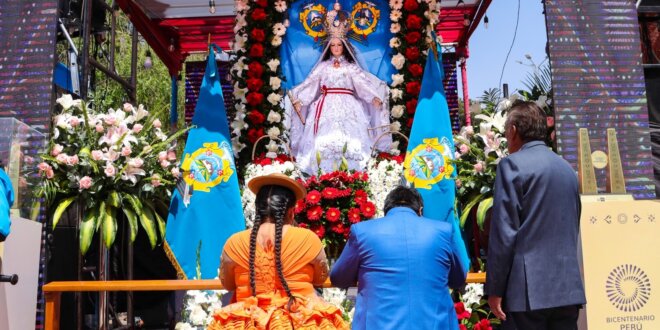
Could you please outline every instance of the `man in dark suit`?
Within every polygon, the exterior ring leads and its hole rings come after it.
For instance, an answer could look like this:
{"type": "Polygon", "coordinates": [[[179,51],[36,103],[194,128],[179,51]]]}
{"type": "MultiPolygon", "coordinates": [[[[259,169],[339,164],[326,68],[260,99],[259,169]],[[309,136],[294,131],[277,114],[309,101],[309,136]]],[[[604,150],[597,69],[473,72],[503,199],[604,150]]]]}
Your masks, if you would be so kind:
{"type": "Polygon", "coordinates": [[[487,264],[487,280],[485,289],[491,309],[498,318],[514,323],[518,330],[535,329],[550,329],[565,330],[576,329],[579,310],[586,301],[578,261],[579,222],[581,206],[576,173],[568,163],[550,150],[543,142],[546,135],[546,116],[542,109],[533,102],[516,102],[508,112],[505,130],[510,155],[500,161],[497,168],[487,264]]]}
{"type": "Polygon", "coordinates": [[[453,302],[449,293],[448,286],[459,287],[465,283],[466,275],[460,265],[456,249],[452,239],[452,224],[421,217],[423,205],[422,197],[416,190],[400,186],[388,194],[384,205],[385,217],[356,224],[351,227],[350,237],[340,257],[334,265],[330,275],[332,283],[338,287],[344,288],[358,284],[358,291],[352,329],[377,329],[381,330],[394,329],[431,329],[445,330],[458,329],[458,322],[453,302]]]}

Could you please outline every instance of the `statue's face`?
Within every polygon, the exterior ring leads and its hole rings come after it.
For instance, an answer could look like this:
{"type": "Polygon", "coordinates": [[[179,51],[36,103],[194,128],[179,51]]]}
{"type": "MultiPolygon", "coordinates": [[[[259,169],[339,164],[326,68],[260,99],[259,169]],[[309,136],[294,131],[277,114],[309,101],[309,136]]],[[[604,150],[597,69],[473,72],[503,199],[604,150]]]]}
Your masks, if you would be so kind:
{"type": "Polygon", "coordinates": [[[341,40],[336,38],[335,38],[330,41],[330,50],[332,54],[332,55],[337,57],[342,55],[343,53],[343,44],[341,40]]]}

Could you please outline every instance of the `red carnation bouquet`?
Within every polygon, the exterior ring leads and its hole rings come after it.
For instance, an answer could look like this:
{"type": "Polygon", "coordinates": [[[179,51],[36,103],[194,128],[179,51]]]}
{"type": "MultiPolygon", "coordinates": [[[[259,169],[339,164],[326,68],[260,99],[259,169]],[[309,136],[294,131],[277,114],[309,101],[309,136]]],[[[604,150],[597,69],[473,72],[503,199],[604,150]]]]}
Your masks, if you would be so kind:
{"type": "Polygon", "coordinates": [[[314,232],[325,242],[328,258],[337,258],[349,236],[351,225],[373,218],[376,213],[376,206],[368,197],[369,186],[367,172],[351,172],[337,171],[329,173],[310,177],[303,182],[308,192],[306,199],[297,202],[295,209],[296,217],[300,227],[308,228],[314,232]]]}

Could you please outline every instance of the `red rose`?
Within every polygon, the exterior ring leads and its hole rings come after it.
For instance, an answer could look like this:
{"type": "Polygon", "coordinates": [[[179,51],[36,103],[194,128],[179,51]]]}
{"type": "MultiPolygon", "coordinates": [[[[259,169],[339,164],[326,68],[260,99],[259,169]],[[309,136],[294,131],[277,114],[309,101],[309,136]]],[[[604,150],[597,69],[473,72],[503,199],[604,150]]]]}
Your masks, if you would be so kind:
{"type": "Polygon", "coordinates": [[[410,128],[412,127],[413,123],[413,118],[409,118],[406,124],[407,127],[410,128]]]}
{"type": "Polygon", "coordinates": [[[310,227],[310,231],[311,230],[321,239],[323,239],[325,235],[325,230],[324,226],[320,225],[318,225],[310,227]]]}
{"type": "Polygon", "coordinates": [[[348,214],[347,214],[349,222],[353,224],[361,221],[361,214],[359,209],[357,208],[351,208],[350,210],[349,208],[348,214]]]}
{"type": "Polygon", "coordinates": [[[265,20],[267,16],[263,8],[257,8],[255,9],[254,9],[251,15],[251,18],[256,21],[261,21],[265,20]]]}
{"type": "Polygon", "coordinates": [[[411,62],[415,62],[419,59],[420,53],[418,47],[408,47],[405,52],[405,56],[408,61],[411,62]]]}
{"type": "Polygon", "coordinates": [[[470,312],[469,312],[466,310],[464,305],[463,302],[458,302],[454,304],[454,305],[457,316],[459,320],[465,319],[470,317],[470,312]]]}
{"type": "Polygon", "coordinates": [[[490,321],[487,319],[482,319],[474,326],[474,330],[492,330],[492,327],[490,321]]]}
{"type": "Polygon", "coordinates": [[[323,214],[323,209],[318,205],[312,207],[307,210],[307,218],[312,221],[316,221],[320,219],[323,214]]]}
{"type": "Polygon", "coordinates": [[[366,192],[364,190],[360,189],[360,190],[355,191],[355,196],[354,200],[358,206],[368,201],[368,196],[366,192]]]}
{"type": "Polygon", "coordinates": [[[259,62],[255,61],[252,61],[248,66],[248,71],[247,76],[250,78],[261,78],[264,72],[263,67],[259,62]]]}
{"type": "Polygon", "coordinates": [[[330,222],[337,222],[339,219],[341,215],[341,211],[337,208],[333,207],[329,208],[328,208],[326,212],[326,219],[330,222]]]}
{"type": "Polygon", "coordinates": [[[265,39],[265,33],[263,29],[255,28],[250,31],[250,37],[256,42],[260,43],[264,41],[265,39]]]}
{"type": "Polygon", "coordinates": [[[264,97],[263,94],[256,92],[249,92],[246,97],[247,101],[248,104],[252,106],[256,106],[260,105],[263,101],[264,97]]]}
{"type": "Polygon", "coordinates": [[[298,200],[295,205],[294,212],[295,214],[299,214],[304,211],[305,207],[306,207],[304,201],[302,200],[298,200]]]}
{"type": "Polygon", "coordinates": [[[468,330],[466,326],[463,324],[459,324],[459,330],[468,330]]]}
{"type": "Polygon", "coordinates": [[[405,0],[405,1],[403,6],[406,11],[415,11],[419,6],[418,2],[415,0],[405,0]]]}
{"type": "Polygon", "coordinates": [[[334,199],[338,197],[339,197],[339,190],[335,188],[330,187],[322,190],[321,195],[322,193],[323,198],[328,199],[334,199]]]}
{"type": "Polygon", "coordinates": [[[406,20],[406,25],[409,31],[410,30],[418,30],[421,28],[422,24],[422,20],[419,16],[410,14],[406,20]]]}
{"type": "Polygon", "coordinates": [[[247,116],[248,120],[254,125],[258,125],[264,122],[265,120],[265,116],[259,111],[255,109],[255,110],[250,111],[247,116]]]}
{"type": "Polygon", "coordinates": [[[406,86],[406,92],[412,96],[415,97],[417,97],[420,91],[421,87],[420,82],[418,81],[410,81],[406,86]]]}
{"type": "Polygon", "coordinates": [[[258,43],[255,43],[250,47],[249,56],[255,58],[259,58],[263,57],[264,53],[264,49],[262,44],[258,43]]]}
{"type": "Polygon", "coordinates": [[[414,98],[406,102],[406,109],[408,114],[414,114],[416,110],[417,104],[418,102],[416,98],[414,98]]]}
{"type": "Polygon", "coordinates": [[[423,71],[423,67],[419,64],[415,63],[416,64],[411,64],[408,69],[409,69],[409,71],[412,75],[414,77],[419,77],[422,75],[423,71]]]}
{"type": "Polygon", "coordinates": [[[255,92],[260,90],[260,89],[263,85],[263,80],[259,78],[250,78],[246,80],[248,90],[252,92],[255,92]]]}
{"type": "Polygon", "coordinates": [[[375,206],[372,202],[366,201],[360,205],[360,209],[365,218],[371,218],[375,215],[376,211],[375,206]]]}
{"type": "Polygon", "coordinates": [[[420,40],[421,36],[420,32],[414,31],[407,33],[404,38],[408,44],[415,44],[420,40]]]}
{"type": "Polygon", "coordinates": [[[258,0],[256,1],[259,6],[263,8],[266,8],[268,5],[268,1],[266,0],[258,0]]]}
{"type": "Polygon", "coordinates": [[[248,130],[248,135],[247,137],[249,142],[253,144],[255,143],[257,139],[264,135],[264,131],[263,128],[255,129],[256,128],[252,128],[248,130]]]}
{"type": "Polygon", "coordinates": [[[306,202],[310,205],[314,205],[318,204],[321,199],[321,194],[316,190],[311,190],[306,196],[306,202]]]}

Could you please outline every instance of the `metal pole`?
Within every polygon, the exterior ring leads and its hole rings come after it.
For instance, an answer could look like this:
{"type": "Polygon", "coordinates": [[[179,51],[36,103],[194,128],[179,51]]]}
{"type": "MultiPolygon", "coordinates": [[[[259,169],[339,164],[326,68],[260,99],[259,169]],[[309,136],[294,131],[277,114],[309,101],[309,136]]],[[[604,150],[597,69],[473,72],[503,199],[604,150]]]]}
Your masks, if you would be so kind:
{"type": "Polygon", "coordinates": [[[93,0],[83,0],[82,4],[83,12],[83,28],[82,30],[83,44],[81,52],[81,58],[80,65],[82,76],[82,80],[80,88],[80,95],[83,100],[87,100],[90,70],[88,61],[89,57],[89,53],[91,32],[92,1],[93,0]]]}
{"type": "Polygon", "coordinates": [[[130,99],[132,103],[136,103],[137,83],[137,67],[138,37],[138,33],[136,29],[135,25],[133,25],[132,32],[132,42],[131,65],[131,72],[130,83],[132,87],[130,94],[130,99]]]}
{"type": "MultiPolygon", "coordinates": [[[[82,302],[83,292],[75,292],[76,314],[76,330],[82,330],[83,326],[83,313],[82,302]]],[[[80,235],[78,235],[77,272],[77,277],[78,281],[83,281],[83,273],[82,271],[84,260],[82,253],[80,250],[80,235]]],[[[83,206],[82,199],[78,198],[76,229],[76,233],[80,233],[80,225],[83,220],[83,206]]]]}
{"type": "Polygon", "coordinates": [[[114,9],[116,6],[116,1],[112,1],[111,20],[111,31],[109,51],[109,67],[110,71],[116,72],[115,67],[115,53],[116,31],[116,18],[114,9]]]}
{"type": "MultiPolygon", "coordinates": [[[[127,269],[126,280],[133,280],[134,275],[134,271],[133,262],[134,264],[133,254],[134,250],[133,243],[130,238],[131,236],[131,230],[129,225],[124,221],[125,225],[128,239],[127,240],[127,247],[126,251],[127,255],[127,269]]],[[[134,329],[135,325],[134,322],[133,299],[133,292],[129,290],[126,294],[127,318],[127,322],[129,329],[134,329]]]]}
{"type": "Polygon", "coordinates": [[[508,98],[509,96],[509,90],[508,86],[509,87],[507,83],[504,83],[502,87],[503,87],[503,96],[504,98],[508,98]]]}
{"type": "Polygon", "coordinates": [[[463,99],[464,105],[465,123],[466,127],[471,125],[470,110],[469,108],[470,106],[468,88],[467,74],[466,65],[467,60],[464,57],[460,64],[461,68],[463,99]]]}
{"type": "MultiPolygon", "coordinates": [[[[103,238],[99,233],[99,252],[98,265],[99,281],[109,281],[109,251],[106,247],[103,238]]],[[[103,330],[109,329],[108,324],[108,291],[100,291],[99,294],[98,314],[99,318],[98,325],[98,329],[103,330]]]]}

